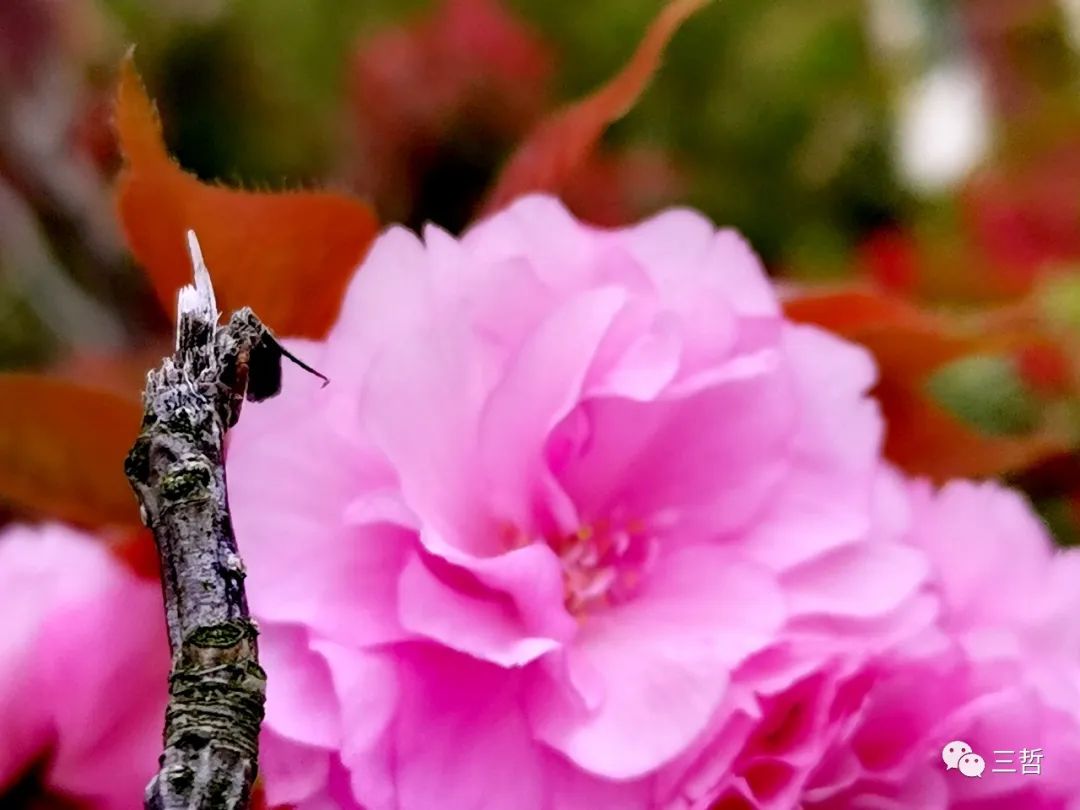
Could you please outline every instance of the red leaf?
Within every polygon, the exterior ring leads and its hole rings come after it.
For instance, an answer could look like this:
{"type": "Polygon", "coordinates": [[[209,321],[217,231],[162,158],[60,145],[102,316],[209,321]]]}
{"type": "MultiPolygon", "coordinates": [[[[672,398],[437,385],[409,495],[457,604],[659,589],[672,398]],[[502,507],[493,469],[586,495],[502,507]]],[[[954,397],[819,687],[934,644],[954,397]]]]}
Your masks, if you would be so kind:
{"type": "Polygon", "coordinates": [[[160,560],[153,534],[147,527],[125,529],[107,540],[110,552],[140,578],[160,581],[160,560]]]}
{"type": "Polygon", "coordinates": [[[706,4],[709,0],[672,0],[654,20],[628,64],[607,83],[587,97],[564,108],[540,124],[526,139],[507,162],[484,207],[485,213],[497,210],[521,194],[537,191],[559,192],[589,157],[607,126],[630,110],[658,68],[663,51],[672,36],[689,16],[706,4]]]}
{"type": "Polygon", "coordinates": [[[1025,382],[1035,390],[1047,396],[1067,396],[1075,390],[1074,369],[1068,352],[1059,344],[1047,339],[1043,339],[1022,347],[1016,352],[1016,361],[1018,369],[1025,382]]]}
{"type": "Polygon", "coordinates": [[[192,276],[184,234],[189,228],[196,231],[213,278],[219,305],[226,312],[248,304],[281,335],[321,338],[335,319],[347,283],[377,232],[377,219],[368,206],[349,196],[322,192],[252,193],[206,184],[181,169],[166,153],[159,120],[129,57],[122,63],[116,106],[116,126],[126,166],[118,181],[118,211],[130,249],[147,272],[165,310],[174,315],[176,292],[192,276]]]}
{"type": "Polygon", "coordinates": [[[137,396],[126,397],[110,391],[59,379],[27,374],[0,374],[0,499],[14,504],[16,508],[91,527],[106,525],[140,526],[135,498],[123,473],[123,461],[139,429],[142,412],[137,396]]]}
{"type": "Polygon", "coordinates": [[[1067,447],[1067,439],[1050,426],[1023,437],[988,436],[977,432],[937,404],[923,389],[928,378],[939,366],[969,354],[1007,350],[1030,337],[1010,329],[989,329],[980,333],[969,333],[911,305],[868,291],[848,290],[830,293],[811,293],[788,301],[785,306],[788,316],[797,321],[818,325],[866,346],[874,355],[879,367],[879,381],[873,393],[880,402],[886,423],[885,455],[908,472],[941,480],[957,476],[991,476],[1022,469],[1067,447]]]}

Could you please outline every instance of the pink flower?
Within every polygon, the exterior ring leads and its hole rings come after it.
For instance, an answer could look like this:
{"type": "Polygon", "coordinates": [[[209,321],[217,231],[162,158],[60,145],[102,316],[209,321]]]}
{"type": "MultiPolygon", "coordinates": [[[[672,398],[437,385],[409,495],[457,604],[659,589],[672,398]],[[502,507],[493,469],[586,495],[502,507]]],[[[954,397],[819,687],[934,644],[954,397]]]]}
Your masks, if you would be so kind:
{"type": "Polygon", "coordinates": [[[160,587],[156,582],[139,579],[112,557],[102,541],[56,524],[36,528],[14,526],[0,534],[0,658],[0,806],[39,796],[94,810],[141,808],[143,791],[156,768],[167,687],[168,655],[162,617],[160,587]]]}
{"type": "Polygon", "coordinates": [[[935,494],[923,483],[912,487],[913,513],[909,542],[926,553],[934,573],[925,590],[939,604],[940,614],[933,627],[872,664],[864,675],[872,681],[861,702],[851,707],[842,729],[810,780],[802,801],[807,807],[954,808],[1059,808],[1079,806],[1080,773],[1075,766],[1080,750],[1080,612],[1080,552],[1055,550],[1049,535],[1020,496],[997,485],[954,482],[935,494]],[[942,748],[959,740],[987,763],[984,776],[968,778],[943,763],[942,748]],[[1040,759],[1029,755],[1025,775],[1021,749],[1040,752],[1040,759]]]}
{"type": "Polygon", "coordinates": [[[263,769],[269,802],[312,807],[360,803],[367,808],[543,808],[683,806],[716,786],[695,766],[729,736],[734,748],[749,734],[759,686],[828,661],[835,651],[803,652],[823,637],[872,648],[903,626],[925,572],[921,554],[871,532],[880,435],[877,407],[865,396],[875,372],[865,353],[824,333],[786,323],[760,264],[741,239],[686,210],[671,211],[629,229],[603,230],[583,226],[551,198],[529,197],[456,239],[432,227],[420,239],[394,228],[378,241],[347,295],[341,318],[325,343],[292,346],[334,381],[324,392],[294,373],[287,395],[245,414],[230,446],[229,471],[236,530],[249,567],[250,601],[264,631],[261,646],[269,678],[263,769]]]}
{"type": "Polygon", "coordinates": [[[904,480],[884,467],[875,475],[866,537],[785,572],[781,579],[790,598],[789,619],[772,646],[743,663],[735,675],[740,696],[736,712],[717,721],[706,744],[692,751],[679,778],[692,787],[669,807],[696,809],[774,808],[780,810],[798,805],[823,756],[845,735],[868,691],[878,682],[881,658],[933,630],[939,611],[937,600],[921,588],[928,573],[928,561],[919,550],[902,545],[911,528],[911,510],[904,480]]]}

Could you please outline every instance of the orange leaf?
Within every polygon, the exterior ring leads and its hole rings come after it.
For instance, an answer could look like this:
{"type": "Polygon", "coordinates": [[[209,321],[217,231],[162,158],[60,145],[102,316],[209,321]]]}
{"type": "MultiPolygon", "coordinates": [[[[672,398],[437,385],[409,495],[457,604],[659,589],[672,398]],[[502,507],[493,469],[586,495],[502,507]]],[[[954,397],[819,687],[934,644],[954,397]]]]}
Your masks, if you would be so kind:
{"type": "Polygon", "coordinates": [[[1005,350],[1027,336],[1012,332],[968,333],[935,316],[910,305],[870,291],[846,290],[828,293],[810,293],[785,303],[786,314],[796,321],[818,325],[864,345],[875,355],[879,368],[879,381],[873,393],[881,404],[886,424],[885,455],[908,472],[941,480],[958,476],[991,476],[1022,469],[1067,447],[1066,439],[1049,426],[1024,437],[989,436],[976,431],[936,403],[923,389],[928,377],[940,366],[969,354],[1005,350]]]}
{"type": "Polygon", "coordinates": [[[961,334],[950,328],[945,322],[904,301],[869,290],[843,289],[829,292],[808,292],[785,302],[785,311],[792,320],[814,324],[864,344],[882,354],[890,361],[890,370],[909,380],[927,375],[939,366],[973,352],[984,345],[974,336],[961,334]]]}
{"type": "Polygon", "coordinates": [[[0,376],[0,499],[14,504],[18,508],[86,526],[119,525],[139,525],[136,501],[123,473],[123,461],[138,431],[143,413],[138,399],[60,379],[26,374],[4,374],[0,376]]]}
{"type": "Polygon", "coordinates": [[[603,86],[585,98],[558,111],[538,126],[517,149],[503,169],[484,206],[485,214],[499,209],[521,194],[537,191],[557,192],[588,159],[607,126],[630,110],[658,68],[664,48],[683,22],[710,0],[672,0],[656,17],[627,65],[603,86]]]}
{"type": "Polygon", "coordinates": [[[121,352],[99,353],[78,349],[60,360],[50,368],[50,375],[80,383],[91,380],[96,388],[109,390],[138,401],[145,387],[148,370],[158,366],[163,358],[173,353],[173,341],[162,337],[146,339],[140,346],[121,352]]]}
{"type": "Polygon", "coordinates": [[[118,210],[129,247],[148,274],[160,300],[170,314],[175,314],[176,291],[192,277],[184,233],[189,229],[196,230],[213,277],[219,305],[225,313],[248,304],[280,335],[322,338],[335,319],[347,283],[377,232],[378,223],[370,207],[351,196],[322,192],[253,193],[206,184],[181,169],[166,153],[160,122],[129,57],[121,64],[115,122],[126,165],[118,180],[118,210]]]}

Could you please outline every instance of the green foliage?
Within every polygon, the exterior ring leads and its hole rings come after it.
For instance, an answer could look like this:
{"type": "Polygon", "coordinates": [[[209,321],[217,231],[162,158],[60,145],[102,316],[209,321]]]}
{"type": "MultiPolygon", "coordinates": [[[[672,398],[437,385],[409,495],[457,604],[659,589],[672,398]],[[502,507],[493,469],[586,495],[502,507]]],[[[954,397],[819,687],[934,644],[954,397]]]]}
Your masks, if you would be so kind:
{"type": "Polygon", "coordinates": [[[138,44],[139,65],[163,112],[170,149],[186,167],[204,179],[226,180],[254,188],[277,188],[298,183],[321,182],[342,163],[342,154],[349,151],[347,82],[350,60],[359,37],[424,6],[419,0],[344,4],[333,0],[243,0],[222,4],[222,11],[204,18],[192,12],[181,14],[182,4],[170,15],[157,6],[122,0],[106,0],[105,4],[125,26],[125,38],[138,44]]]}
{"type": "MultiPolygon", "coordinates": [[[[906,202],[893,179],[888,153],[886,89],[866,41],[863,0],[808,4],[797,0],[724,0],[704,9],[675,39],[659,75],[639,105],[608,134],[613,143],[654,146],[670,152],[689,179],[689,202],[718,221],[742,229],[770,263],[809,257],[811,264],[836,263],[867,230],[898,217],[906,202]]],[[[140,66],[166,114],[168,144],[184,165],[202,177],[236,181],[258,188],[326,179],[355,157],[349,122],[348,75],[350,60],[361,36],[412,19],[434,4],[419,0],[342,3],[331,0],[239,0],[208,21],[177,21],[129,0],[107,0],[139,46],[140,66]]],[[[658,8],[658,0],[581,0],[570,6],[545,0],[510,0],[505,4],[552,43],[559,71],[554,92],[561,100],[579,97],[622,65],[658,8]]]]}
{"type": "MultiPolygon", "coordinates": [[[[690,201],[720,222],[740,228],[768,261],[777,262],[797,254],[836,261],[869,229],[896,218],[907,202],[894,180],[888,150],[886,87],[866,41],[865,4],[862,0],[810,3],[793,0],[726,0],[704,9],[676,38],[650,91],[612,134],[612,141],[654,144],[671,150],[690,175],[690,201]]],[[[561,46],[562,93],[577,95],[622,62],[658,4],[652,0],[635,0],[614,4],[597,0],[575,3],[572,15],[564,5],[531,0],[518,0],[514,5],[561,46]]]]}

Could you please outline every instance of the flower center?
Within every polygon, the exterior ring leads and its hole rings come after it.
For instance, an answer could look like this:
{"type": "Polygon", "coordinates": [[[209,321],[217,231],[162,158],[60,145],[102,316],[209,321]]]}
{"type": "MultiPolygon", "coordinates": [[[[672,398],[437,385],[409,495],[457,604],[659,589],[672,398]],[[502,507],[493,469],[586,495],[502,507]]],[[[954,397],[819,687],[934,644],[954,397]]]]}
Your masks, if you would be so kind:
{"type": "Polygon", "coordinates": [[[597,609],[622,603],[633,597],[639,589],[644,575],[651,566],[658,550],[656,537],[647,534],[640,522],[631,522],[622,527],[614,528],[602,523],[584,525],[571,535],[555,539],[550,544],[562,564],[565,593],[564,605],[570,614],[581,619],[597,609]]]}

